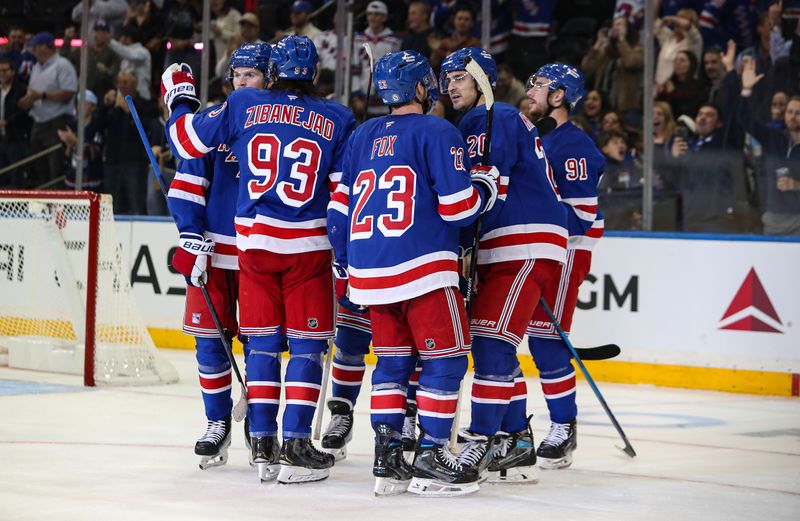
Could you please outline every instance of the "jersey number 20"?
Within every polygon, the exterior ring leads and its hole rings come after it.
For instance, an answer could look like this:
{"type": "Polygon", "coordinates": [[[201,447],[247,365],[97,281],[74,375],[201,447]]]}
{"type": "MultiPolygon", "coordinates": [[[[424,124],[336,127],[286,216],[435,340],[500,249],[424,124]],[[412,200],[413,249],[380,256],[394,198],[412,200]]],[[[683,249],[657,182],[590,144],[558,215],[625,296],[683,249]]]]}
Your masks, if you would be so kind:
{"type": "Polygon", "coordinates": [[[413,225],[414,219],[414,202],[416,183],[416,173],[409,166],[391,166],[379,178],[373,169],[361,171],[353,184],[353,196],[360,195],[352,215],[351,228],[351,240],[364,239],[369,238],[373,235],[375,220],[378,228],[385,237],[399,237],[413,225]],[[375,193],[376,187],[381,190],[389,190],[386,199],[385,207],[391,211],[377,215],[362,215],[369,200],[375,193]]]}
{"type": "Polygon", "coordinates": [[[287,206],[301,207],[313,198],[315,193],[321,154],[320,146],[316,142],[302,138],[296,139],[283,148],[280,139],[274,134],[256,134],[247,145],[249,168],[255,178],[247,182],[248,191],[251,199],[259,199],[261,195],[273,188],[278,178],[281,156],[293,160],[288,179],[277,183],[276,193],[287,206]]]}

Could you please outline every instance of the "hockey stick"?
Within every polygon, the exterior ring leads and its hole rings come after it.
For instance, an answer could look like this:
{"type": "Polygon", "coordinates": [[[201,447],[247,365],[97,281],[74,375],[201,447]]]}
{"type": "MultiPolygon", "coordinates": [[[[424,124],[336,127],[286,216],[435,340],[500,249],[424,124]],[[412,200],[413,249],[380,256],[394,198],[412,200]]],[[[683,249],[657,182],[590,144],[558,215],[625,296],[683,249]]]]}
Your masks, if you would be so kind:
{"type": "Polygon", "coordinates": [[[576,350],[572,345],[558,321],[546,302],[543,297],[538,301],[553,324],[561,338],[569,349],[590,386],[610,420],[625,444],[625,447],[620,449],[632,458],[636,456],[636,452],[632,446],[617,420],[613,414],[588,371],[582,361],[576,350]]]}
{"type": "Polygon", "coordinates": [[[362,46],[367,54],[369,61],[369,72],[368,83],[365,100],[365,104],[364,111],[361,122],[362,123],[367,119],[369,106],[370,94],[372,86],[372,79],[374,68],[374,61],[372,51],[369,43],[365,42],[362,46]]]}
{"type": "MultiPolygon", "coordinates": [[[[232,410],[232,418],[239,423],[245,417],[247,410],[247,390],[242,378],[237,364],[233,355],[231,346],[225,334],[213,303],[203,280],[199,281],[201,291],[224,348],[241,388],[241,395],[239,400],[234,406],[232,410]]],[[[167,200],[168,196],[168,189],[158,166],[158,163],[152,151],[151,147],[132,99],[129,95],[125,99],[140,136],[142,142],[152,166],[163,195],[167,200]]]]}
{"type": "MultiPolygon", "coordinates": [[[[489,164],[493,117],[494,95],[488,77],[480,66],[468,56],[465,62],[466,70],[474,79],[483,93],[487,112],[486,135],[483,150],[483,165],[489,164]]],[[[471,323],[474,289],[476,284],[479,243],[482,218],[479,216],[476,222],[476,229],[473,237],[471,259],[465,299],[468,322],[468,328],[471,323]]],[[[463,392],[463,379],[458,392],[455,415],[451,432],[449,443],[451,449],[455,447],[457,440],[458,427],[460,420],[460,408],[463,392]]]]}
{"type": "MultiPolygon", "coordinates": [[[[321,435],[321,431],[323,419],[325,401],[329,379],[331,378],[331,372],[332,360],[334,356],[334,340],[332,337],[328,342],[328,349],[324,366],[319,396],[317,404],[317,413],[313,433],[313,439],[319,442],[321,435]]],[[[334,288],[333,300],[334,320],[334,331],[335,329],[336,317],[338,313],[338,303],[336,299],[336,293],[334,288]]]]}

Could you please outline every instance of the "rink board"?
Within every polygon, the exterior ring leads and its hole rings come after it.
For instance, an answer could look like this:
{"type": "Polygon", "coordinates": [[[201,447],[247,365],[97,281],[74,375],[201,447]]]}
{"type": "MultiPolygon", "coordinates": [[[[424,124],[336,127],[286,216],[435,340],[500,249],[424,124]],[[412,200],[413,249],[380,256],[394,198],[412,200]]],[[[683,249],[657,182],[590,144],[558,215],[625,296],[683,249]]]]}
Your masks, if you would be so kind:
{"type": "MultiPolygon", "coordinates": [[[[613,361],[589,363],[589,369],[596,380],[791,396],[798,396],[800,389],[800,277],[797,270],[800,259],[800,241],[776,241],[714,236],[696,236],[610,234],[601,241],[594,252],[591,274],[582,285],[571,338],[580,347],[610,343],[621,345],[622,355],[613,361]]],[[[180,333],[185,288],[183,278],[168,267],[169,251],[175,247],[177,235],[173,222],[159,219],[119,220],[119,236],[132,273],[132,285],[141,310],[157,346],[193,348],[193,339],[180,333]]],[[[529,355],[521,357],[524,371],[536,374],[529,355]]],[[[520,354],[528,353],[526,346],[520,346],[520,354]]]]}

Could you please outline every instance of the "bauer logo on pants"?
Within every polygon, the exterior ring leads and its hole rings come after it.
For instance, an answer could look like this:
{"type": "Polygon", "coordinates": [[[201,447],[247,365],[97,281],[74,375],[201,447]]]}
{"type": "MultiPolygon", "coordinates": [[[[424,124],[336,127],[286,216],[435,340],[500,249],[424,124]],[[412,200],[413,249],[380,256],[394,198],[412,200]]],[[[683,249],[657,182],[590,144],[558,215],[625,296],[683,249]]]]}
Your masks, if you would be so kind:
{"type": "Polygon", "coordinates": [[[719,329],[760,332],[782,333],[783,324],[754,268],[751,268],[747,275],[721,319],[719,329]]]}
{"type": "Polygon", "coordinates": [[[312,329],[316,329],[318,326],[318,320],[315,318],[309,318],[308,321],[308,327],[312,329]]]}

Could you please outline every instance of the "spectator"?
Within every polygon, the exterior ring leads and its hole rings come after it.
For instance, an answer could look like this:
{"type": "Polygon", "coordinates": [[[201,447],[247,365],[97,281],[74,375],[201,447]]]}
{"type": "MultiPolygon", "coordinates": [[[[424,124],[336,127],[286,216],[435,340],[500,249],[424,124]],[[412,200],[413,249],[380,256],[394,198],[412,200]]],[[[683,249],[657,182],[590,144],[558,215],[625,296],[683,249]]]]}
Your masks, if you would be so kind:
{"type": "Polygon", "coordinates": [[[588,133],[595,142],[599,138],[601,122],[604,109],[607,107],[603,96],[600,91],[593,89],[587,94],[582,103],[582,110],[581,115],[591,131],[588,133]]]}
{"type": "Polygon", "coordinates": [[[519,79],[523,81],[527,78],[529,71],[534,71],[547,62],[547,43],[551,28],[555,9],[558,1],[547,2],[524,0],[513,0],[514,15],[508,55],[508,61],[515,73],[520,74],[519,79]]]}
{"type": "Polygon", "coordinates": [[[722,131],[723,122],[719,109],[706,103],[698,111],[695,121],[698,136],[689,142],[678,136],[674,139],[671,151],[672,165],[667,174],[669,182],[680,191],[682,198],[682,211],[685,231],[694,232],[738,232],[735,217],[735,195],[743,183],[741,172],[742,154],[727,150],[722,131]]]}
{"type": "MultiPolygon", "coordinates": [[[[18,100],[26,95],[26,87],[16,76],[16,69],[15,64],[9,57],[0,57],[0,169],[24,158],[27,152],[31,122],[28,114],[17,106],[18,100]]],[[[21,182],[20,169],[14,169],[0,177],[0,184],[19,188],[21,182]]]]}
{"type": "Polygon", "coordinates": [[[704,85],[696,77],[698,63],[695,55],[690,51],[683,50],[677,52],[674,59],[674,72],[670,79],[661,87],[657,87],[658,99],[669,102],[674,114],[679,116],[685,114],[696,114],[699,108],[707,97],[707,91],[704,85]]]}
{"type": "MultiPolygon", "coordinates": [[[[654,188],[659,191],[667,189],[668,187],[664,180],[664,172],[669,168],[671,148],[676,131],[676,123],[674,119],[672,111],[668,103],[661,101],[654,102],[653,113],[653,142],[654,148],[653,157],[654,179],[654,188]]],[[[688,141],[688,135],[686,135],[685,141],[688,141]]]]}
{"type": "Polygon", "coordinates": [[[219,58],[215,67],[215,73],[217,77],[225,79],[231,55],[235,49],[245,43],[260,43],[264,41],[259,38],[260,30],[260,20],[256,14],[249,12],[242,15],[239,21],[239,36],[231,38],[228,45],[227,52],[219,58]]]}
{"type": "Polygon", "coordinates": [[[460,5],[455,11],[453,15],[453,30],[449,37],[437,40],[433,39],[429,40],[432,51],[430,62],[434,70],[437,71],[445,57],[457,50],[470,47],[481,47],[481,41],[472,35],[475,17],[471,8],[465,5],[460,5]]]}
{"type": "MultiPolygon", "coordinates": [[[[94,0],[90,3],[89,18],[89,40],[91,41],[93,37],[93,29],[97,20],[103,19],[107,22],[113,36],[116,36],[127,14],[128,6],[126,0],[94,0]]],[[[80,25],[82,18],[82,1],[78,1],[72,11],[72,19],[73,23],[80,25]]]]}
{"type": "Polygon", "coordinates": [[[598,186],[599,204],[603,209],[606,227],[610,229],[641,229],[641,209],[642,169],[630,159],[626,133],[619,130],[612,130],[601,133],[598,143],[606,159],[606,169],[598,186]]]}
{"type": "MultiPolygon", "coordinates": [[[[85,119],[84,144],[81,189],[99,191],[103,178],[103,159],[102,155],[104,138],[102,125],[96,114],[98,100],[96,95],[90,90],[85,90],[85,119]]],[[[77,121],[72,121],[66,128],[57,130],[59,138],[66,146],[65,154],[69,161],[65,180],[65,184],[68,189],[75,189],[77,177],[76,173],[79,155],[77,148],[77,121]]],[[[95,27],[95,36],[98,31],[95,27]]]]}
{"type": "Polygon", "coordinates": [[[747,60],[744,65],[742,76],[742,88],[741,95],[744,101],[740,105],[739,116],[745,128],[761,143],[763,148],[764,162],[760,177],[760,183],[766,191],[766,210],[762,216],[764,234],[771,235],[800,235],[800,97],[794,96],[789,100],[784,115],[785,129],[776,128],[763,124],[753,117],[748,101],[753,97],[753,87],[762,79],[763,75],[757,75],[753,60],[747,60]]]}
{"type": "Polygon", "coordinates": [[[782,91],[778,91],[772,96],[771,105],[771,118],[767,124],[769,127],[780,129],[785,129],[785,122],[784,118],[789,98],[788,94],[782,91]]]}
{"type": "Polygon", "coordinates": [[[656,84],[665,84],[672,75],[674,58],[678,51],[685,50],[693,52],[695,56],[700,56],[703,48],[702,38],[697,26],[698,20],[696,11],[690,9],[681,9],[676,16],[667,16],[656,20],[655,31],[660,47],[657,62],[655,80],[656,84]]]}
{"type": "Polygon", "coordinates": [[[640,126],[642,99],[642,75],[644,59],[644,53],[637,34],[624,17],[615,18],[610,31],[604,28],[599,29],[597,40],[582,61],[582,67],[589,80],[587,84],[607,95],[612,108],[619,111],[628,122],[635,126],[640,126]]]}
{"type": "Polygon", "coordinates": [[[226,54],[228,46],[232,38],[239,34],[239,22],[242,15],[238,10],[232,7],[232,0],[211,0],[211,9],[213,16],[211,23],[211,29],[214,41],[215,57],[218,59],[226,54]]]}
{"type": "MultiPolygon", "coordinates": [[[[27,94],[18,100],[18,106],[23,110],[28,111],[34,122],[31,131],[31,153],[38,152],[60,143],[56,130],[66,127],[74,113],[73,98],[77,92],[78,82],[76,71],[69,61],[56,53],[53,34],[45,32],[39,32],[28,43],[37,61],[31,72],[27,94]]],[[[27,187],[36,187],[54,179],[61,175],[63,156],[60,150],[33,161],[30,165],[27,187]]]]}
{"type": "Polygon", "coordinates": [[[8,43],[4,54],[14,62],[16,70],[16,78],[26,84],[27,84],[33,66],[36,62],[35,56],[25,48],[26,31],[21,25],[11,25],[8,34],[8,43]]]}
{"type": "MultiPolygon", "coordinates": [[[[104,20],[100,19],[95,22],[93,29],[92,44],[88,49],[87,72],[87,79],[86,88],[94,92],[105,92],[112,87],[120,66],[120,57],[110,49],[109,44],[111,40],[108,24],[104,20]]],[[[80,68],[80,47],[69,47],[65,45],[62,50],[78,72],[80,68]]],[[[65,33],[65,41],[71,39],[74,35],[74,28],[70,27],[65,33]]]]}
{"type": "Polygon", "coordinates": [[[730,39],[734,40],[739,48],[749,47],[753,42],[753,36],[756,25],[756,13],[750,0],[708,0],[700,13],[700,28],[704,44],[707,47],[716,45],[721,46],[730,39]]]}
{"type": "MultiPolygon", "coordinates": [[[[366,12],[368,25],[364,32],[356,32],[354,39],[354,75],[352,85],[353,98],[351,102],[353,110],[357,115],[363,113],[365,107],[366,91],[368,86],[370,72],[369,59],[363,47],[365,43],[369,43],[375,63],[387,53],[398,51],[400,47],[400,40],[391,29],[385,26],[388,13],[388,9],[385,3],[379,0],[373,0],[367,5],[366,12]]],[[[373,88],[370,100],[368,117],[388,114],[389,110],[377,95],[377,91],[373,88]]]]}
{"type": "Polygon", "coordinates": [[[188,63],[199,77],[200,69],[199,53],[193,48],[193,39],[196,28],[200,25],[201,19],[190,0],[173,0],[170,7],[165,13],[166,27],[165,34],[167,41],[167,48],[164,65],[165,67],[175,63],[188,63]]]}
{"type": "Polygon", "coordinates": [[[515,77],[511,68],[508,64],[502,63],[498,65],[495,95],[495,100],[508,103],[518,107],[521,100],[527,98],[524,86],[520,80],[515,77]]]}
{"type": "Polygon", "coordinates": [[[117,89],[108,91],[104,97],[103,118],[105,122],[106,136],[103,189],[114,197],[114,214],[135,214],[140,215],[146,213],[146,201],[148,166],[148,158],[142,147],[138,145],[139,135],[124,98],[128,95],[132,97],[134,105],[145,129],[151,129],[156,115],[155,103],[140,97],[137,88],[138,81],[134,73],[128,70],[122,70],[117,77],[117,89]]]}
{"type": "Polygon", "coordinates": [[[723,53],[718,47],[713,47],[704,51],[703,56],[703,75],[707,81],[709,93],[705,102],[721,106],[723,96],[721,91],[724,79],[727,74],[734,69],[735,51],[735,43],[731,40],[728,44],[726,52],[723,53]]]}
{"type": "Polygon", "coordinates": [[[109,45],[112,51],[118,55],[122,60],[120,66],[120,70],[126,70],[133,71],[134,75],[138,80],[137,90],[140,96],[148,101],[151,97],[150,83],[151,65],[151,55],[141,43],[141,34],[139,29],[133,25],[129,25],[124,27],[119,41],[112,40],[109,45]]]}
{"type": "Polygon", "coordinates": [[[292,26],[283,33],[287,35],[307,36],[313,40],[321,31],[311,21],[310,16],[313,10],[311,3],[307,0],[295,0],[290,9],[290,17],[292,26]]]}
{"type": "Polygon", "coordinates": [[[429,40],[436,37],[435,29],[431,24],[431,16],[432,8],[430,3],[424,0],[414,0],[409,4],[407,16],[407,25],[408,31],[401,44],[401,50],[413,50],[430,59],[432,51],[429,40]]]}
{"type": "Polygon", "coordinates": [[[318,53],[321,71],[328,71],[335,74],[336,68],[337,32],[338,17],[336,13],[333,14],[333,26],[331,30],[321,31],[313,40],[318,53]]]}
{"type": "MultiPolygon", "coordinates": [[[[151,92],[160,90],[160,79],[165,56],[164,33],[165,35],[164,21],[151,0],[129,0],[129,11],[123,27],[134,26],[139,28],[142,43],[151,54],[151,92]]],[[[104,90],[95,92],[106,92],[104,90]]]]}

